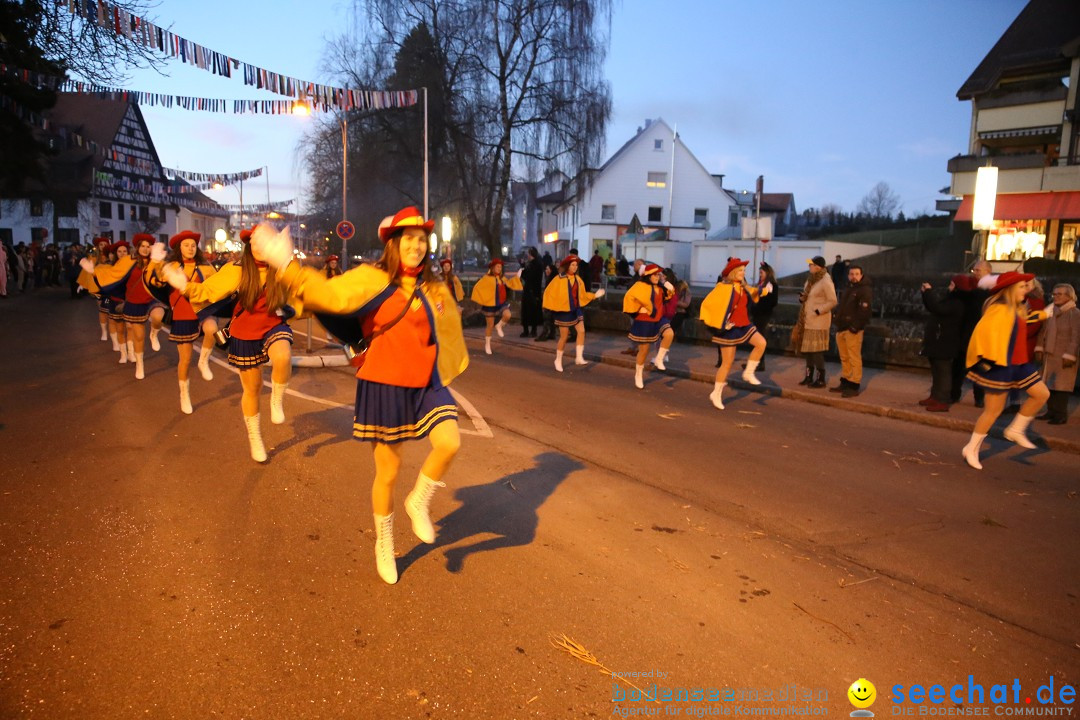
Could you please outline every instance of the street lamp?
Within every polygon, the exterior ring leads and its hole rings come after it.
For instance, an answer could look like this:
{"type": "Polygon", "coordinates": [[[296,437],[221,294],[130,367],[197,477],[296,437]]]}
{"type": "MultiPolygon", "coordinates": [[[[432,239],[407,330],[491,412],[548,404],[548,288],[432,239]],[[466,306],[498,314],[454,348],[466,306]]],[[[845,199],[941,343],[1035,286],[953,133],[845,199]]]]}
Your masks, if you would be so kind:
{"type": "Polygon", "coordinates": [[[441,220],[441,226],[443,243],[449,248],[449,252],[445,253],[447,256],[452,258],[452,248],[451,244],[452,236],[452,222],[450,216],[443,216],[441,220]]]}
{"type": "Polygon", "coordinates": [[[994,228],[994,217],[998,176],[998,167],[988,165],[977,169],[975,192],[972,213],[972,227],[980,233],[979,238],[978,259],[987,259],[987,242],[989,231],[994,228]]]}

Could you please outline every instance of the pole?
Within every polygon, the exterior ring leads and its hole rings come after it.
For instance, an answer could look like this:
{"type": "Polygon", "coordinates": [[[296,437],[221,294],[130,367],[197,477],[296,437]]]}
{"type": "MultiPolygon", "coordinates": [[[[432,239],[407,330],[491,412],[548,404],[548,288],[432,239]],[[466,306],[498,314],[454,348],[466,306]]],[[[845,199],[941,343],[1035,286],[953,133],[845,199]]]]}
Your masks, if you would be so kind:
{"type": "Polygon", "coordinates": [[[423,216],[425,220],[428,218],[429,206],[429,168],[428,145],[428,98],[427,87],[422,87],[423,101],[423,136],[422,140],[423,144],[423,216]]]}
{"type": "MultiPolygon", "coordinates": [[[[343,114],[342,123],[343,159],[342,200],[342,220],[347,220],[347,169],[348,165],[347,156],[347,115],[343,114]]],[[[348,269],[348,257],[347,253],[346,240],[342,238],[342,245],[340,265],[342,269],[348,269]]]]}
{"type": "Polygon", "coordinates": [[[756,200],[755,222],[754,243],[754,268],[758,268],[758,261],[757,259],[758,253],[760,214],[761,197],[763,193],[763,176],[759,176],[757,187],[756,200]]]}
{"type": "Polygon", "coordinates": [[[243,229],[244,223],[244,212],[243,189],[243,180],[241,177],[239,187],[240,209],[240,228],[243,229]]]}
{"type": "Polygon", "coordinates": [[[673,130],[672,145],[669,182],[668,225],[673,227],[674,223],[672,214],[674,179],[675,155],[675,147],[677,140],[677,123],[673,130]]]}
{"type": "Polygon", "coordinates": [[[271,203],[270,196],[270,190],[268,174],[268,166],[264,166],[264,175],[266,179],[266,191],[267,203],[268,209],[271,203]]]}

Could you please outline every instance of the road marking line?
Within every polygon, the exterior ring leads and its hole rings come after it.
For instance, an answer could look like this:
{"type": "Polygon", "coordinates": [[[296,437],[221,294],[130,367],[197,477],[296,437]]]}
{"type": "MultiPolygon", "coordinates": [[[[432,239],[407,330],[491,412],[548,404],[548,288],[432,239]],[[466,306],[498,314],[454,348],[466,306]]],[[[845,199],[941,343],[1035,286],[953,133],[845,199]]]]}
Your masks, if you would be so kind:
{"type": "MultiPolygon", "coordinates": [[[[476,429],[461,428],[459,423],[459,433],[471,435],[487,438],[494,438],[493,434],[485,420],[472,404],[458,392],[452,388],[448,388],[455,400],[466,412],[476,429]]],[[[349,404],[345,404],[310,395],[288,388],[285,393],[290,395],[335,408],[346,408],[354,410],[356,406],[349,404]]],[[[239,376],[239,370],[211,354],[210,360],[239,376]]],[[[271,382],[264,380],[262,384],[266,387],[272,388],[271,382]]]]}

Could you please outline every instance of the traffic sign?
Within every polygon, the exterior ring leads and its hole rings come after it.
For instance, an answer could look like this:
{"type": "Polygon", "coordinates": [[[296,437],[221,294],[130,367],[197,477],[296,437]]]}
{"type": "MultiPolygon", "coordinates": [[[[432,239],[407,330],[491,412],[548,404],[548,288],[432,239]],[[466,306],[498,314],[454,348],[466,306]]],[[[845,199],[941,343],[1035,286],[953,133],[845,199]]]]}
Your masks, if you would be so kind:
{"type": "Polygon", "coordinates": [[[355,234],[355,228],[353,224],[347,220],[343,220],[336,225],[336,233],[340,239],[347,241],[355,234]]]}

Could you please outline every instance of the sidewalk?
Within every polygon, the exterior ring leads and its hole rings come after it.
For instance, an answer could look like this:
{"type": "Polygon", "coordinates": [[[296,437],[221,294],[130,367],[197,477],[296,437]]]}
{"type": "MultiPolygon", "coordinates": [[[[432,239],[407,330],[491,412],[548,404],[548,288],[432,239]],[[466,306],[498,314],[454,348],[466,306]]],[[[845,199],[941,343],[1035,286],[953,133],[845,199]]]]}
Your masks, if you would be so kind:
{"type": "MultiPolygon", "coordinates": [[[[928,372],[864,368],[862,391],[857,398],[845,399],[825,389],[809,390],[798,385],[804,375],[805,362],[800,358],[767,353],[765,358],[766,370],[757,373],[761,386],[751,386],[741,380],[742,364],[749,351],[740,346],[728,382],[731,387],[799,401],[826,405],[853,412],[882,416],[961,432],[970,433],[981,411],[973,405],[970,383],[966,383],[963,399],[946,413],[930,413],[917,404],[929,394],[930,380],[928,372]]],[[[714,383],[717,355],[716,346],[692,345],[675,342],[666,361],[667,369],[664,374],[710,384],[714,383]]],[[[1068,424],[1056,426],[1035,420],[1028,432],[1035,443],[1056,450],[1080,454],[1080,400],[1074,394],[1070,399],[1070,420],[1068,424]]],[[[627,392],[635,392],[632,382],[634,358],[621,352],[631,345],[625,335],[588,330],[584,355],[589,360],[626,368],[627,392]]],[[[520,338],[521,325],[509,325],[504,338],[493,337],[493,351],[498,354],[500,345],[508,344],[546,354],[554,360],[556,341],[536,342],[531,338],[520,338]]],[[[483,353],[483,327],[466,327],[465,334],[472,354],[483,353]]],[[[840,368],[839,363],[826,362],[829,388],[839,382],[840,368]]],[[[990,434],[998,438],[1013,415],[1002,414],[990,434]]],[[[646,384],[661,371],[646,370],[646,384]]],[[[573,365],[573,348],[567,347],[571,373],[573,365]]],[[[707,402],[707,390],[702,391],[703,402],[707,402]]]]}

